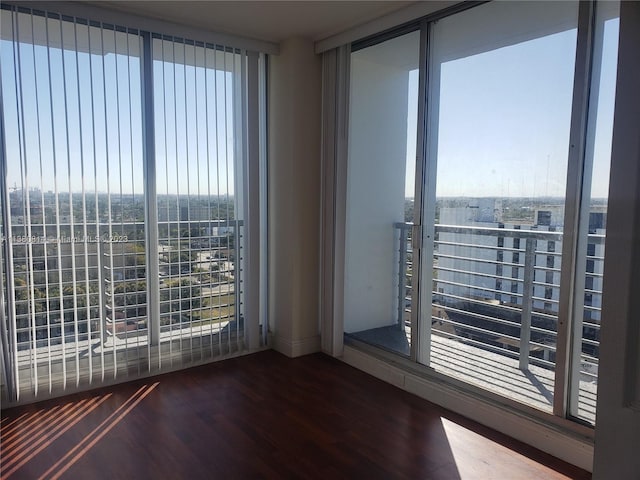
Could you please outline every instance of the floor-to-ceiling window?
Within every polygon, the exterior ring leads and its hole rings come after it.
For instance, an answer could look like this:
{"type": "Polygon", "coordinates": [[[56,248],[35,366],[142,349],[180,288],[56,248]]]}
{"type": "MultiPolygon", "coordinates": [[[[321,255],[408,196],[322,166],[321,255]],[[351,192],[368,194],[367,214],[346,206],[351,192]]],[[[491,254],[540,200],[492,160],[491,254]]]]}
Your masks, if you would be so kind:
{"type": "Polygon", "coordinates": [[[243,285],[247,275],[258,276],[260,266],[247,264],[246,220],[249,198],[246,187],[248,177],[259,174],[258,150],[249,152],[248,122],[259,122],[257,95],[259,67],[265,65],[258,53],[237,48],[167,36],[57,14],[2,5],[2,113],[1,199],[2,223],[2,301],[3,398],[16,402],[185,366],[248,350],[246,332],[259,318],[246,318],[246,305],[258,301],[259,291],[247,292],[243,285]]]}
{"type": "Polygon", "coordinates": [[[348,183],[347,188],[347,222],[345,256],[345,331],[353,336],[404,355],[410,355],[411,333],[405,330],[410,324],[409,316],[412,293],[411,251],[399,248],[410,241],[412,232],[407,223],[413,221],[413,200],[415,192],[417,99],[420,34],[418,30],[353,53],[351,59],[351,76],[348,183]]]}
{"type": "Polygon", "coordinates": [[[432,281],[431,301],[443,311],[431,323],[430,345],[424,347],[423,361],[443,372],[551,412],[554,387],[554,367],[564,218],[578,19],[578,2],[563,2],[544,10],[540,4],[493,3],[445,18],[430,27],[431,56],[428,62],[430,122],[434,130],[427,153],[436,173],[424,202],[436,207],[424,215],[424,224],[433,224],[433,250],[426,253],[423,259],[434,267],[423,275],[432,281]],[[493,20],[498,15],[505,19],[496,27],[493,20]]]}
{"type": "Polygon", "coordinates": [[[405,356],[432,369],[428,370],[487,394],[548,413],[594,424],[597,378],[601,294],[617,44],[617,3],[564,2],[492,2],[417,21],[411,34],[404,25],[395,37],[390,33],[355,44],[351,55],[345,246],[344,332],[346,342],[364,342],[405,356]],[[398,82],[387,81],[393,66],[409,56],[414,62],[397,68],[398,82]],[[370,109],[387,101],[393,104],[381,113],[370,109]],[[416,188],[400,189],[416,178],[416,188]]]}

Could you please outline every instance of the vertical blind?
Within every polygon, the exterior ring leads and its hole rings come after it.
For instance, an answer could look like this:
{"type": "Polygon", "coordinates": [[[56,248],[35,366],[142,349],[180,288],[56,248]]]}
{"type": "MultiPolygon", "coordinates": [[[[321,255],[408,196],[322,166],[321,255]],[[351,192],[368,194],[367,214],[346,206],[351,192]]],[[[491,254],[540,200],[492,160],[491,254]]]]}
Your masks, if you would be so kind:
{"type": "Polygon", "coordinates": [[[247,104],[247,63],[257,57],[232,47],[191,41],[61,15],[2,5],[1,43],[2,156],[0,181],[2,220],[2,307],[3,399],[18,402],[204,362],[246,351],[244,316],[245,295],[243,285],[246,266],[244,186],[247,180],[247,118],[259,106],[247,104]]]}

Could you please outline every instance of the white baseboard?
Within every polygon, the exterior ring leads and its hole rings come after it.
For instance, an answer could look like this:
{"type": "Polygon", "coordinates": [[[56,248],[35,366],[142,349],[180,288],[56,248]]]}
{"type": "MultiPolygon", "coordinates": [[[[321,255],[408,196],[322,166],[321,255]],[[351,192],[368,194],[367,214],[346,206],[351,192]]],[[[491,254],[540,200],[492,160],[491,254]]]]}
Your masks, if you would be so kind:
{"type": "Polygon", "coordinates": [[[565,432],[553,425],[547,425],[542,422],[503,408],[490,402],[460,391],[453,387],[404,370],[359,350],[345,345],[342,361],[373,376],[429,401],[507,435],[592,473],[594,449],[592,441],[569,432],[565,432]]]}
{"type": "Polygon", "coordinates": [[[283,338],[273,334],[272,340],[273,349],[291,358],[293,358],[321,351],[321,342],[320,335],[317,335],[299,340],[295,340],[283,338]]]}

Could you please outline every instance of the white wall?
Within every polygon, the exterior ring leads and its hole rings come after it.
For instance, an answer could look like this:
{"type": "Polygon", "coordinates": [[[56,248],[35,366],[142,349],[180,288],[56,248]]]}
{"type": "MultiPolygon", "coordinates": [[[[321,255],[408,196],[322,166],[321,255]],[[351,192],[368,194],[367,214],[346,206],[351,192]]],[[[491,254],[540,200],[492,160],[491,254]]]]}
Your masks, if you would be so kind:
{"type": "Polygon", "coordinates": [[[606,260],[604,269],[602,317],[595,441],[594,479],[640,479],[640,298],[638,291],[640,280],[640,99],[637,88],[640,83],[640,63],[638,59],[638,46],[640,42],[640,2],[621,2],[619,50],[608,210],[606,248],[606,260]]]}
{"type": "Polygon", "coordinates": [[[269,229],[269,302],[275,349],[289,356],[296,356],[320,350],[318,313],[319,309],[319,255],[320,209],[321,59],[315,54],[313,41],[293,37],[280,44],[280,55],[270,57],[269,68],[268,117],[269,147],[268,199],[269,229]]]}
{"type": "Polygon", "coordinates": [[[397,232],[392,225],[404,221],[405,181],[407,136],[408,69],[363,58],[356,53],[351,57],[351,75],[347,199],[344,331],[350,333],[394,324],[397,320],[397,250],[399,246],[395,238],[397,232]]]}

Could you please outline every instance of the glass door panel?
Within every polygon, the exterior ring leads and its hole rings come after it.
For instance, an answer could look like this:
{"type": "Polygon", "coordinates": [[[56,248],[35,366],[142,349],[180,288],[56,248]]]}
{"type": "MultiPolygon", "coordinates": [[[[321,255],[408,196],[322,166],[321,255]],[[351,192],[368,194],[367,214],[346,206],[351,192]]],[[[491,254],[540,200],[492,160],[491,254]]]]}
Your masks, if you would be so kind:
{"type": "Polygon", "coordinates": [[[345,268],[344,329],[347,339],[352,338],[404,355],[409,355],[411,350],[411,333],[410,310],[412,298],[413,255],[411,241],[415,188],[418,76],[420,32],[415,31],[352,53],[350,77],[351,82],[350,103],[345,268]]]}
{"type": "Polygon", "coordinates": [[[603,276],[605,257],[605,244],[614,107],[617,66],[617,52],[619,21],[619,2],[602,2],[597,4],[594,34],[594,47],[589,118],[585,164],[583,200],[578,246],[578,270],[573,331],[573,339],[569,396],[569,414],[591,424],[595,423],[599,354],[603,276]]]}
{"type": "Polygon", "coordinates": [[[445,374],[545,411],[552,411],[561,259],[578,11],[578,3],[516,3],[498,2],[483,5],[430,24],[428,79],[428,135],[424,219],[427,242],[423,256],[423,281],[422,304],[420,325],[423,330],[418,360],[445,374]]]}

